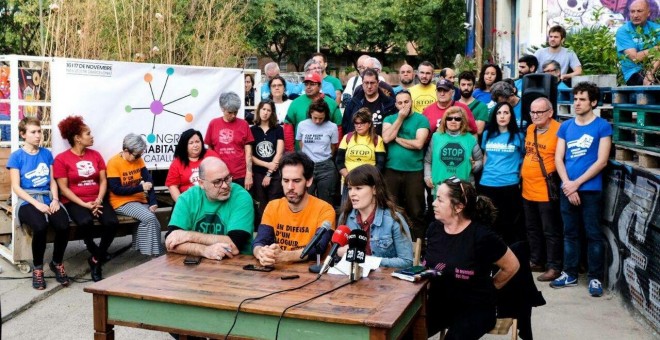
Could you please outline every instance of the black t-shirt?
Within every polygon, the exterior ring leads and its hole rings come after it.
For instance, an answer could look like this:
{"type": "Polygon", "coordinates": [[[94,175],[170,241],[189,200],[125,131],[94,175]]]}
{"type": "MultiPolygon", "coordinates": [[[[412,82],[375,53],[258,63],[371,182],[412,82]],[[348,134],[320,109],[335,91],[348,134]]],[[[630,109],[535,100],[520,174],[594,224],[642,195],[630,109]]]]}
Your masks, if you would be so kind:
{"type": "Polygon", "coordinates": [[[372,114],[372,119],[375,130],[377,135],[382,135],[382,126],[384,118],[392,114],[394,112],[384,112],[385,102],[382,93],[374,102],[370,102],[365,98],[363,106],[369,109],[372,114]]]}
{"type": "Polygon", "coordinates": [[[507,247],[498,235],[488,228],[475,222],[470,223],[467,228],[458,234],[452,235],[445,232],[443,224],[437,221],[430,225],[427,234],[427,250],[425,260],[426,266],[441,271],[442,275],[433,279],[429,293],[430,303],[441,308],[453,308],[458,310],[472,306],[486,306],[495,304],[495,289],[491,275],[492,265],[506,253],[507,247]]]}
{"type": "MultiPolygon", "coordinates": [[[[276,154],[277,148],[277,140],[284,140],[283,128],[279,125],[274,128],[270,128],[265,133],[260,126],[255,125],[250,127],[254,140],[252,147],[253,155],[263,162],[271,162],[276,154]]],[[[253,164],[253,172],[261,174],[266,174],[268,170],[267,168],[253,164]]]]}

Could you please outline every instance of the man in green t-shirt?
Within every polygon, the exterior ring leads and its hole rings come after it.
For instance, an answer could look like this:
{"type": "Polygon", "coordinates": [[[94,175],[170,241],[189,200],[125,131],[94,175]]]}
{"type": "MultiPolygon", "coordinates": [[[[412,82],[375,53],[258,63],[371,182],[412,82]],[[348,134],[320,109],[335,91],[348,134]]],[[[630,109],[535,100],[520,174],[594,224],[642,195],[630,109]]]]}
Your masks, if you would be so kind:
{"type": "Polygon", "coordinates": [[[336,96],[336,104],[340,106],[342,97],[343,87],[340,80],[336,77],[332,76],[327,73],[327,66],[328,66],[326,58],[323,53],[314,53],[311,58],[315,60],[320,64],[322,68],[322,79],[332,84],[335,90],[336,96]]]}
{"type": "Polygon", "coordinates": [[[423,164],[423,149],[430,130],[429,121],[423,115],[412,110],[412,97],[408,91],[402,90],[397,94],[395,104],[399,112],[385,118],[383,124],[383,140],[388,146],[387,158],[384,175],[387,186],[399,206],[403,207],[411,220],[413,239],[425,237],[426,224],[423,217],[425,205],[424,195],[423,164]]]}
{"type": "Polygon", "coordinates": [[[253,221],[254,217],[253,202],[249,193],[239,185],[232,183],[232,178],[226,164],[218,158],[210,157],[203,160],[199,167],[199,186],[193,186],[180,195],[174,208],[165,242],[166,247],[169,252],[198,256],[202,256],[209,259],[220,260],[226,257],[230,258],[240,253],[251,254],[251,243],[253,231],[253,221]]]}
{"type": "Polygon", "coordinates": [[[473,93],[476,81],[476,78],[473,72],[469,71],[465,71],[459,74],[459,88],[461,97],[459,101],[467,105],[472,112],[478,129],[478,136],[481,137],[488,119],[489,113],[487,105],[477,100],[473,97],[473,93]]]}

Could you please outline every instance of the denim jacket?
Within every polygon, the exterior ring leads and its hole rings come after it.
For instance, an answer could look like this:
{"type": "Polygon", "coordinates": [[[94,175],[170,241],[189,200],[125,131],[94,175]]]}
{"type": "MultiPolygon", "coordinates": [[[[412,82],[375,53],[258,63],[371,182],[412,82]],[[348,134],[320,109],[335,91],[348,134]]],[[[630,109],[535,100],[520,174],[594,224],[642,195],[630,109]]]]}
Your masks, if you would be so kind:
{"type": "MultiPolygon", "coordinates": [[[[409,228],[403,216],[398,213],[398,218],[402,221],[403,225],[401,225],[394,220],[389,209],[383,209],[377,206],[374,220],[370,229],[370,245],[373,256],[382,257],[381,266],[386,267],[404,268],[412,266],[413,260],[413,256],[412,243],[409,228]]],[[[352,230],[361,228],[357,222],[357,210],[354,209],[349,215],[346,222],[347,226],[352,230]]]]}

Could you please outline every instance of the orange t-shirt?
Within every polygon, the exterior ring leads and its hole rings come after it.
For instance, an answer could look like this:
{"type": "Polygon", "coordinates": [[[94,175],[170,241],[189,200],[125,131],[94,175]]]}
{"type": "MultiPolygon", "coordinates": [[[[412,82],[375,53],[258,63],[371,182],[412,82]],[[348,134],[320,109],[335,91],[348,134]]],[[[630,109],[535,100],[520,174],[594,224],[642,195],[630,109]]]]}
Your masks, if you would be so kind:
{"type": "Polygon", "coordinates": [[[289,207],[286,197],[270,201],[265,210],[262,219],[261,224],[273,227],[276,241],[282,250],[291,251],[304,248],[311,240],[318,229],[325,220],[331,222],[333,230],[335,227],[335,212],[332,206],[326,202],[318,198],[308,194],[309,199],[306,207],[299,212],[292,212],[289,207]]]}
{"type": "MultiPolygon", "coordinates": [[[[145,164],[142,158],[139,159],[134,162],[129,162],[122,158],[121,154],[117,154],[108,161],[107,166],[107,178],[119,178],[122,186],[138,186],[142,180],[141,169],[145,167],[145,164]]],[[[134,202],[147,203],[146,193],[142,191],[127,196],[117,195],[110,191],[109,199],[111,206],[115,209],[129,202],[134,202]]]]}
{"type": "MultiPolygon", "coordinates": [[[[534,143],[534,131],[537,125],[531,124],[527,129],[525,142],[526,154],[524,158],[521,170],[522,184],[522,197],[530,201],[539,202],[547,202],[549,201],[546,183],[542,172],[534,143]]],[[[556,171],[555,160],[555,152],[558,138],[557,133],[561,124],[554,120],[552,120],[547,131],[537,135],[538,143],[538,149],[544,163],[545,169],[548,174],[556,171]]]]}

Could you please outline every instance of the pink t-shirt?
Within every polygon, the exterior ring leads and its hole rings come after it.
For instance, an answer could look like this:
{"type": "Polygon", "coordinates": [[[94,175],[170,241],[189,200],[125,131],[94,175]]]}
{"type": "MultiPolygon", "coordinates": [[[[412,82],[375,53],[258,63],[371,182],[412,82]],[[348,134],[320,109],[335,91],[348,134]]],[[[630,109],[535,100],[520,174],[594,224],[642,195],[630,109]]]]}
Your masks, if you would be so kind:
{"type": "Polygon", "coordinates": [[[471,133],[477,134],[478,130],[474,117],[472,112],[467,105],[457,101],[452,101],[451,105],[445,109],[440,109],[437,104],[437,102],[435,102],[424,109],[423,114],[429,121],[430,125],[430,132],[429,137],[436,131],[442,118],[449,107],[454,106],[461,107],[466,112],[468,120],[468,127],[471,133]]]}
{"type": "Polygon", "coordinates": [[[248,124],[245,120],[236,117],[233,122],[227,123],[222,117],[211,120],[204,140],[205,144],[212,148],[226,164],[232,176],[236,179],[240,179],[245,177],[246,173],[245,146],[253,142],[254,139],[248,124]]]}
{"type": "Polygon", "coordinates": [[[165,183],[166,186],[178,185],[180,193],[182,193],[194,185],[198,185],[199,175],[199,166],[203,159],[210,157],[214,157],[219,158],[219,155],[214,151],[210,149],[207,149],[204,157],[195,161],[190,161],[188,166],[185,167],[179,158],[174,158],[170,166],[165,183]]]}
{"type": "MultiPolygon", "coordinates": [[[[96,200],[100,189],[99,182],[100,171],[106,170],[106,165],[101,154],[94,150],[90,149],[86,149],[83,155],[79,156],[75,154],[69,149],[57,155],[54,160],[53,169],[54,178],[64,178],[68,179],[68,187],[78,197],[85,202],[90,202],[96,200]]],[[[62,194],[60,198],[63,204],[69,202],[62,194]]]]}

